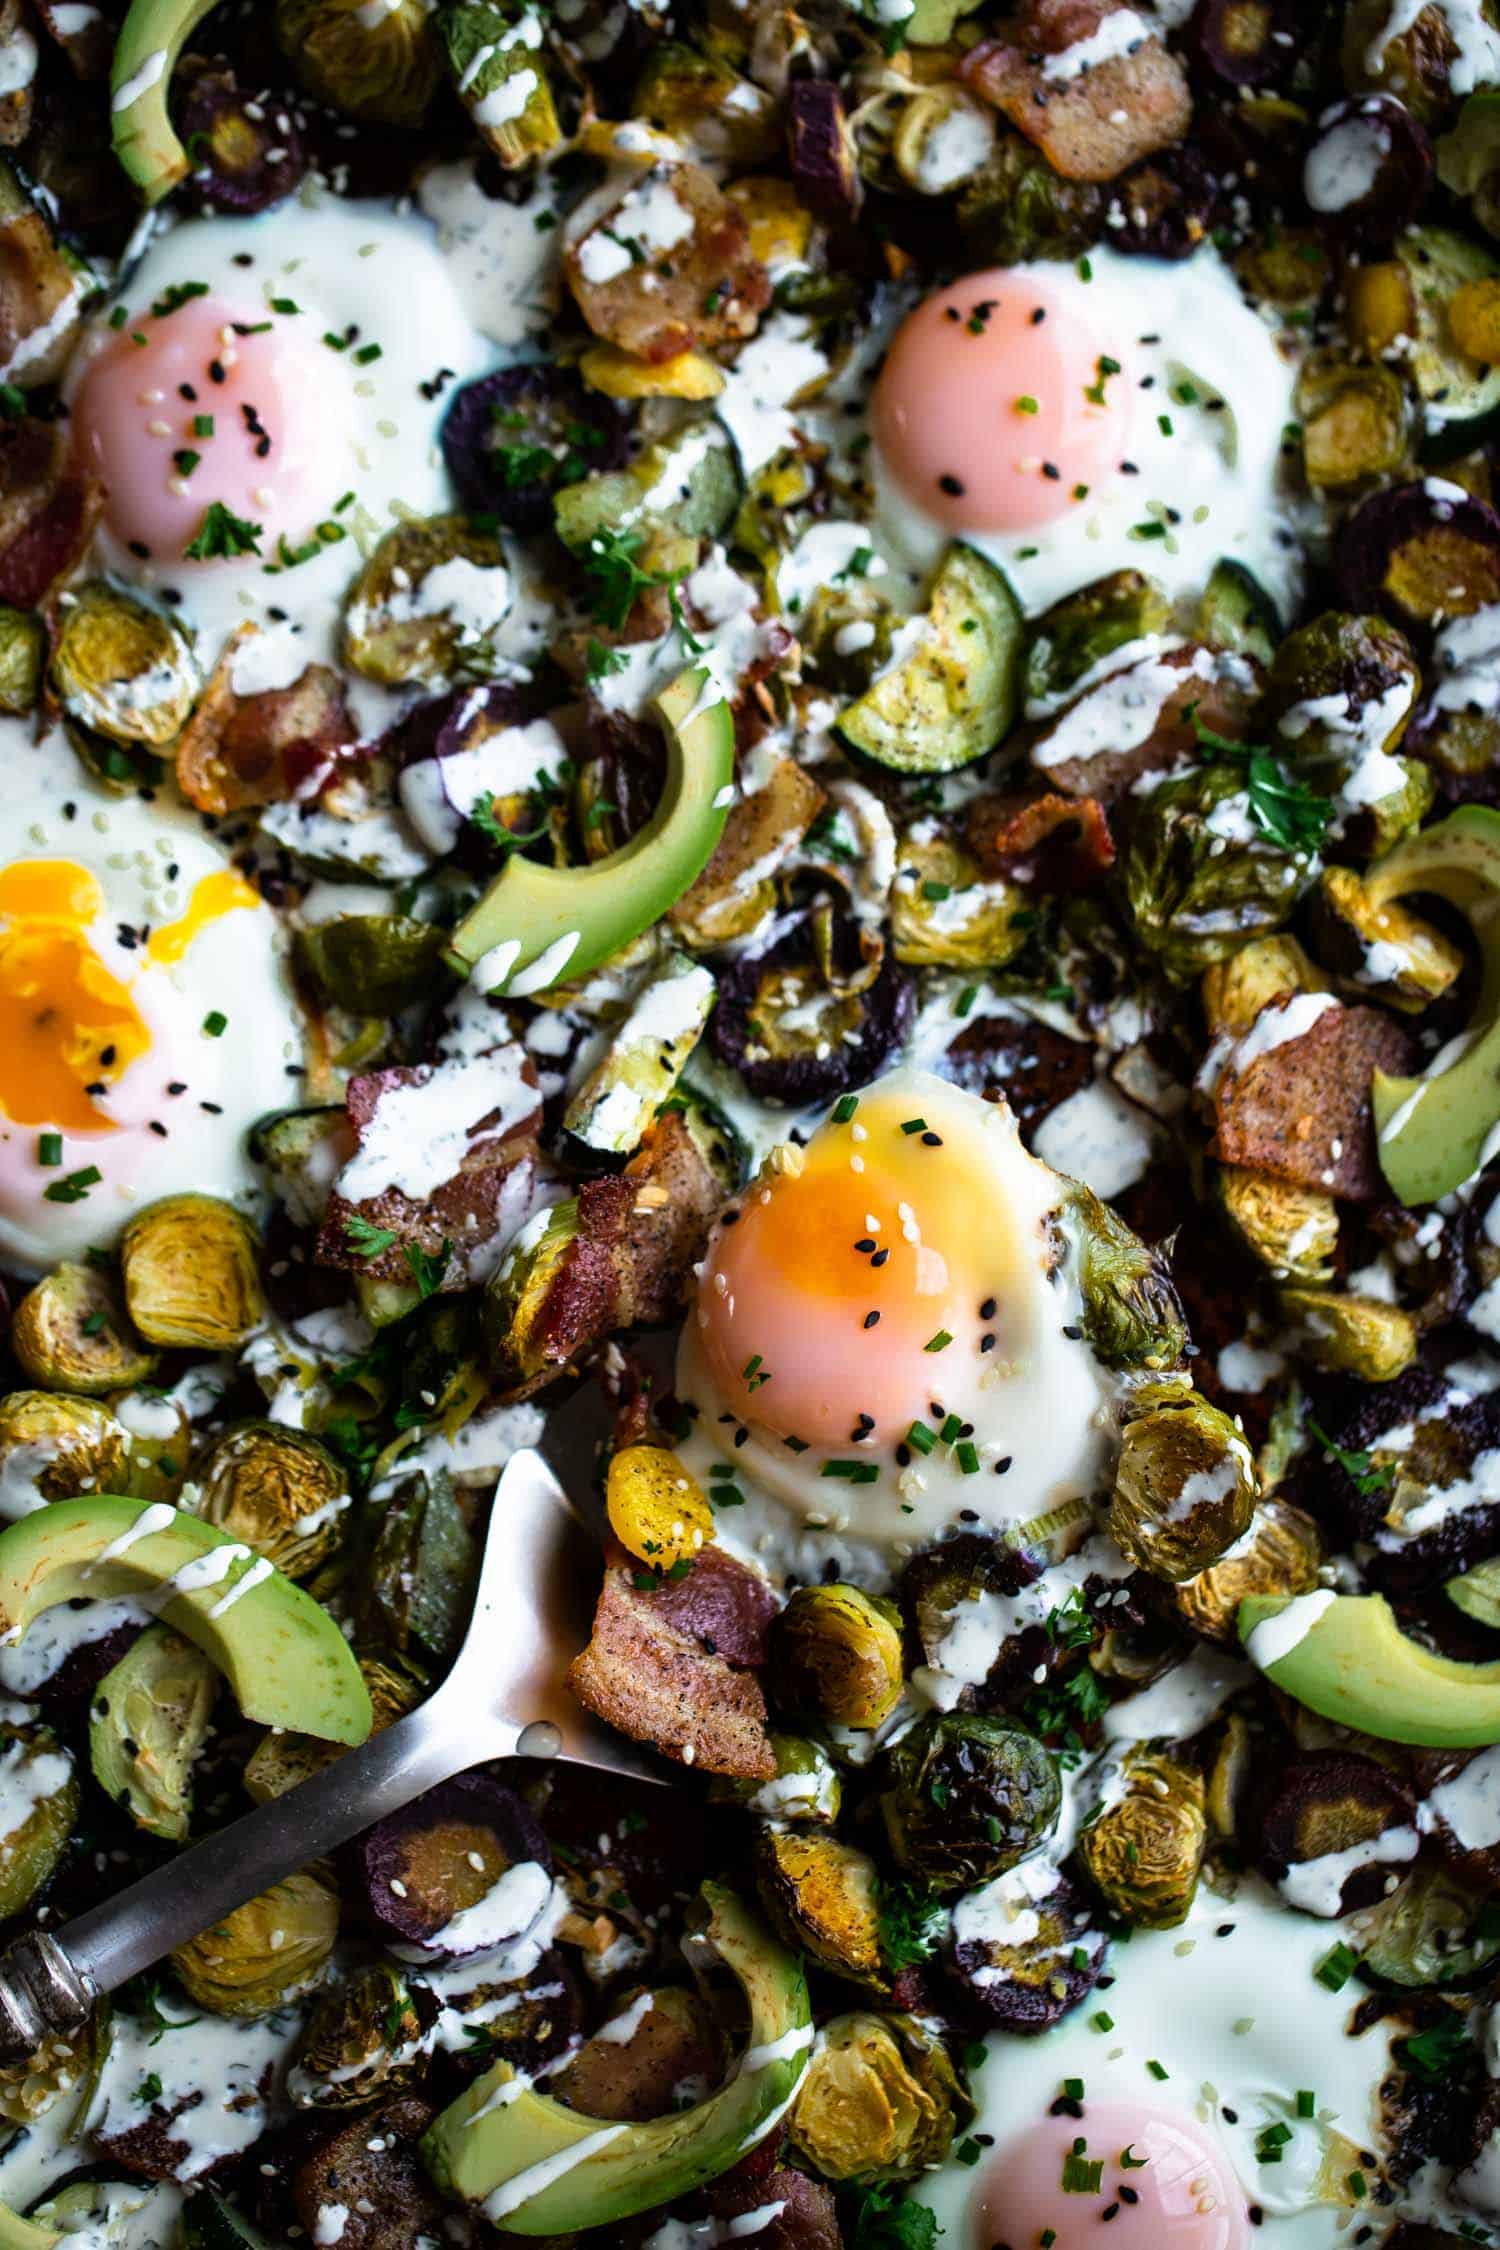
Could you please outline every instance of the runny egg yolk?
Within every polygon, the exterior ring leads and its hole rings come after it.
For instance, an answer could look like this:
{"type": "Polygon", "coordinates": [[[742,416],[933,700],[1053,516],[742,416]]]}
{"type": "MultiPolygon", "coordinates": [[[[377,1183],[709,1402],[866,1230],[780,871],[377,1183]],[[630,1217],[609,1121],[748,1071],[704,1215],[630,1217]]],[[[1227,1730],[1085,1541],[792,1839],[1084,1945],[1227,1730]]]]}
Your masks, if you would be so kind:
{"type": "MultiPolygon", "coordinates": [[[[0,868],[0,1111],[14,1123],[49,1127],[65,1132],[115,1131],[118,1123],[99,1102],[153,1043],[152,1031],[133,991],[101,956],[90,933],[105,915],[105,895],[97,877],[81,864],[65,860],[32,859],[0,868]]],[[[184,915],[154,930],[144,948],[146,966],[167,967],[181,959],[201,930],[230,911],[262,904],[258,892],[231,868],[203,877],[195,886],[184,915]]]]}
{"type": "Polygon", "coordinates": [[[1041,2118],[992,2155],[970,2242],[954,2250],[1030,2250],[1042,2243],[1054,2250],[1125,2250],[1248,2250],[1253,2240],[1246,2201],[1226,2153],[1211,2131],[1185,2112],[1132,2100],[1088,2101],[1082,2115],[1041,2118]]]}
{"type": "Polygon", "coordinates": [[[1054,283],[998,267],[973,274],[928,297],[898,329],[872,399],[872,426],[882,468],[918,510],[953,534],[1021,532],[1053,522],[1115,474],[1127,454],[1134,383],[1117,340],[1112,352],[1094,331],[1087,316],[1087,287],[1064,268],[1054,283]]]}
{"type": "Polygon", "coordinates": [[[106,521],[117,539],[140,557],[192,569],[244,554],[272,560],[282,537],[297,545],[336,507],[338,470],[329,434],[348,427],[357,406],[346,357],[322,340],[308,317],[203,295],[157,305],[128,319],[88,368],[73,406],[74,437],[83,463],[104,485],[106,521]],[[215,502],[244,528],[236,532],[204,521],[215,502]],[[207,551],[189,558],[188,549],[201,543],[207,551]]]}
{"type": "Polygon", "coordinates": [[[822,1447],[899,1442],[913,1421],[927,1417],[955,1368],[1003,1362],[1025,1349],[1033,1299],[1024,1277],[1038,1266],[1040,1244],[1023,1245],[1017,1220],[1002,1197],[988,1192],[993,1161],[978,1123],[965,1111],[929,1101],[917,1115],[910,1092],[863,1096],[854,1114],[822,1127],[806,1150],[783,1149],[780,1169],[760,1179],[711,1241],[698,1292],[698,1339],[720,1403],[783,1440],[822,1447]]]}

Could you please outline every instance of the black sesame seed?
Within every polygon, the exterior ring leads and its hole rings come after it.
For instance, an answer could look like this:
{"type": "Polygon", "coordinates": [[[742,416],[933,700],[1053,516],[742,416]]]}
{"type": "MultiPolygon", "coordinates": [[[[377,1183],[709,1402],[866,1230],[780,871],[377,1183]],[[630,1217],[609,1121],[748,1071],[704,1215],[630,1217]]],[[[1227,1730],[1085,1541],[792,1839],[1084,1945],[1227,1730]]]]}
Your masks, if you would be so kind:
{"type": "Polygon", "coordinates": [[[950,496],[962,496],[965,488],[961,480],[949,472],[939,476],[937,481],[940,490],[950,496]]]}
{"type": "Polygon", "coordinates": [[[937,1147],[942,1145],[941,1136],[930,1130],[923,1133],[920,1137],[922,1145],[937,1147]]]}
{"type": "Polygon", "coordinates": [[[215,359],[209,363],[208,372],[211,381],[218,386],[225,383],[227,379],[226,371],[221,360],[215,359]]]}
{"type": "Polygon", "coordinates": [[[878,1325],[880,1318],[879,1310],[872,1310],[864,1316],[863,1324],[864,1330],[869,1330],[878,1325]]]}
{"type": "Polygon", "coordinates": [[[994,1464],[994,1473],[1003,1475],[1009,1471],[1013,1464],[1013,1456],[1005,1456],[994,1464]]]}

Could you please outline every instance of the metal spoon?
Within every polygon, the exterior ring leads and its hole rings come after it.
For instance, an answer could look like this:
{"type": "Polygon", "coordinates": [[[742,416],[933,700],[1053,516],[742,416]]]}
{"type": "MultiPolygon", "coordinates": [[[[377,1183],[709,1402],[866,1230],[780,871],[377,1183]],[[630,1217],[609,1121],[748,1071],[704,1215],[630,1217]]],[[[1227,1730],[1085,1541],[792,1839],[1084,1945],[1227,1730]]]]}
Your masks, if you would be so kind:
{"type": "Polygon", "coordinates": [[[453,1669],[422,1706],[279,1797],[227,1826],[56,1932],[27,1932],[0,1956],[0,2064],[23,2060],[50,2034],[70,2034],[85,2024],[98,1999],[309,1861],[337,1847],[436,1784],[481,1761],[515,1755],[546,1756],[658,1783],[670,1778],[645,1755],[594,1721],[566,1688],[562,1665],[587,1637],[588,1612],[597,1583],[598,1545],[539,1452],[515,1453],[498,1480],[470,1627],[453,1669]]]}

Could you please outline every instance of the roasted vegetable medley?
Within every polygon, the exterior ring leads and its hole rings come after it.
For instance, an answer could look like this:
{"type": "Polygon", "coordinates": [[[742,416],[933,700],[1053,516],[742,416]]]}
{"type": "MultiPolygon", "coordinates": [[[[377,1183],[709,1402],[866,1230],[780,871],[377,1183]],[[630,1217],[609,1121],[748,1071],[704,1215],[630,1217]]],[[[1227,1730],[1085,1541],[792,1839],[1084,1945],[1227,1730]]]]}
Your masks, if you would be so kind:
{"type": "Polygon", "coordinates": [[[1500,2242],[1500,8],[1484,0],[481,0],[0,0],[0,1638],[0,1936],[49,1931],[414,1712],[454,1665],[515,1455],[540,1445],[599,1534],[590,1628],[556,1653],[573,1696],[660,1774],[647,1782],[537,1757],[474,1765],[238,1907],[0,2078],[0,2250],[424,2250],[531,2236],[562,2250],[1323,2250],[1500,2242]]]}

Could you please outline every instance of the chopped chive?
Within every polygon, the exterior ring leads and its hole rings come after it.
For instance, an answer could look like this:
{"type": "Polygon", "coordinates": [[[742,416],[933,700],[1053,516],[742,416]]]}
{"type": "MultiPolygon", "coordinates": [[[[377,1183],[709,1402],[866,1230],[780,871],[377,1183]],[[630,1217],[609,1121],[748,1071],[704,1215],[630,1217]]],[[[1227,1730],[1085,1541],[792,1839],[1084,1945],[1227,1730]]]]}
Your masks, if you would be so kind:
{"type": "Polygon", "coordinates": [[[193,421],[193,434],[200,439],[211,438],[215,433],[215,417],[211,414],[197,414],[193,421]]]}
{"type": "Polygon", "coordinates": [[[909,1136],[925,1131],[928,1127],[925,1118],[919,1117],[903,1121],[900,1128],[903,1134],[909,1136]]]}
{"type": "Polygon", "coordinates": [[[1085,2090],[1085,2081],[1080,2077],[1073,2077],[1063,2080],[1063,2091],[1066,2097],[1075,2101],[1080,2101],[1084,2098],[1085,2090]]]}
{"type": "Polygon", "coordinates": [[[205,1034],[214,1038],[220,1037],[227,1027],[227,1018],[221,1011],[213,1010],[203,1020],[202,1029],[205,1034]]]}
{"type": "Polygon", "coordinates": [[[1296,2097],[1296,2111],[1299,2118],[1311,2119],[1316,2115],[1316,2098],[1314,2092],[1307,2090],[1298,2090],[1296,2097]]]}
{"type": "Polygon", "coordinates": [[[978,986],[971,985],[964,988],[955,1003],[954,1012],[957,1017],[962,1018],[967,1017],[978,994],[978,986]]]}
{"type": "Polygon", "coordinates": [[[270,300],[271,309],[280,314],[292,315],[299,314],[302,308],[290,298],[278,297],[270,300]]]}
{"type": "Polygon", "coordinates": [[[938,1439],[930,1427],[920,1420],[914,1420],[907,1430],[905,1442],[912,1450],[925,1456],[931,1454],[938,1439]]]}
{"type": "Polygon", "coordinates": [[[370,364],[383,356],[382,347],[377,343],[371,343],[359,348],[354,355],[356,363],[363,365],[370,364]]]}
{"type": "Polygon", "coordinates": [[[1157,2059],[1148,2059],[1147,2066],[1148,2070],[1158,2082],[1168,2080],[1169,2072],[1157,2059]]]}
{"type": "Polygon", "coordinates": [[[1340,1942],[1335,1945],[1316,1966],[1314,1973],[1318,1981],[1332,1992],[1341,1991],[1353,1974],[1357,1964],[1357,1957],[1348,1946],[1340,1942]]]}
{"type": "Polygon", "coordinates": [[[950,1413],[945,1419],[939,1433],[940,1443],[953,1444],[962,1436],[963,1424],[961,1418],[956,1414],[950,1413]]]}
{"type": "Polygon", "coordinates": [[[58,1204],[72,1204],[83,1200],[91,1187],[100,1183],[103,1176],[97,1167],[90,1166],[67,1175],[63,1180],[49,1184],[43,1191],[44,1199],[58,1204]]]}
{"type": "Polygon", "coordinates": [[[955,1448],[955,1458],[962,1473],[970,1475],[979,1473],[980,1462],[976,1446],[972,1441],[964,1441],[955,1448]]]}
{"type": "Polygon", "coordinates": [[[858,1097],[852,1094],[844,1094],[837,1102],[832,1113],[832,1122],[836,1124],[847,1124],[855,1116],[858,1106],[858,1097]]]}
{"type": "Polygon", "coordinates": [[[877,1463],[848,1460],[833,1460],[824,1463],[819,1474],[825,1478],[836,1478],[859,1484],[872,1483],[878,1479],[879,1469],[877,1463]]]}
{"type": "Polygon", "coordinates": [[[951,1333],[945,1330],[939,1330],[924,1346],[924,1350],[929,1353],[941,1352],[953,1341],[951,1333]]]}
{"type": "Polygon", "coordinates": [[[39,1164],[46,1167],[55,1167],[61,1164],[63,1157],[63,1140],[61,1132],[44,1132],[38,1137],[37,1158],[39,1164]]]}
{"type": "Polygon", "coordinates": [[[1099,2010],[1092,2018],[1093,2028],[1102,2033],[1107,2033],[1115,2029],[1115,2020],[1107,2011],[1099,2010]]]}

